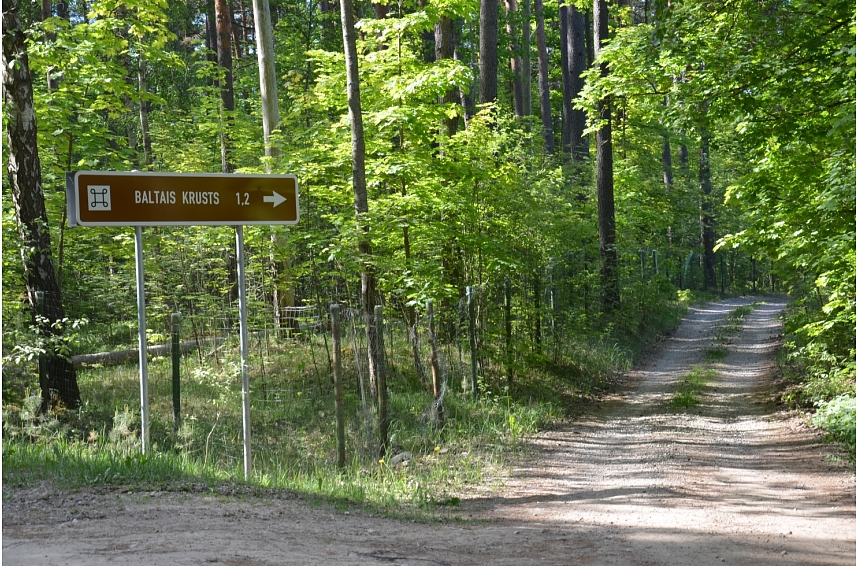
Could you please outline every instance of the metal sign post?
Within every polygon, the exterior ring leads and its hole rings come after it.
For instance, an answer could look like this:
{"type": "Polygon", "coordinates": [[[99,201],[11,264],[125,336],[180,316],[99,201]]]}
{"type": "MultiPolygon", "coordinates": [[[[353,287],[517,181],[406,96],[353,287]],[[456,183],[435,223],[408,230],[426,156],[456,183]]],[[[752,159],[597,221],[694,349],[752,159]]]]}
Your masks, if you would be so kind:
{"type": "Polygon", "coordinates": [[[245,480],[249,479],[251,468],[251,439],[249,375],[247,362],[248,356],[247,305],[245,270],[244,245],[243,226],[236,226],[236,238],[240,321],[240,343],[242,398],[244,461],[244,474],[245,480]]]}
{"type": "Polygon", "coordinates": [[[148,383],[148,370],[146,328],[144,273],[142,232],[141,226],[135,226],[135,253],[137,298],[139,337],[140,389],[141,417],[141,442],[143,455],[148,452],[150,432],[148,383]]]}
{"type": "Polygon", "coordinates": [[[251,471],[250,387],[249,383],[247,309],[243,225],[295,225],[299,220],[298,180],[295,175],[248,175],[236,174],[79,171],[66,173],[66,200],[69,226],[133,226],[135,230],[135,247],[138,313],[142,439],[142,450],[145,455],[149,448],[150,430],[146,338],[146,326],[142,226],[204,225],[213,226],[235,226],[238,270],[244,457],[244,474],[247,481],[251,471]]]}

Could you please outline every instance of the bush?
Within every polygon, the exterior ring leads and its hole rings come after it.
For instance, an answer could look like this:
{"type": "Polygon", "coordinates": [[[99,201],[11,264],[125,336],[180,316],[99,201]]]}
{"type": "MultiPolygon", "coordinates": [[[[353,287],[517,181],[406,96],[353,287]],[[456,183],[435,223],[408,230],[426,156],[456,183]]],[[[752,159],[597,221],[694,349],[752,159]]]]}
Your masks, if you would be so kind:
{"type": "Polygon", "coordinates": [[[817,411],[813,417],[813,423],[827,433],[828,439],[842,444],[852,456],[856,450],[856,396],[842,395],[830,401],[819,403],[817,411]]]}

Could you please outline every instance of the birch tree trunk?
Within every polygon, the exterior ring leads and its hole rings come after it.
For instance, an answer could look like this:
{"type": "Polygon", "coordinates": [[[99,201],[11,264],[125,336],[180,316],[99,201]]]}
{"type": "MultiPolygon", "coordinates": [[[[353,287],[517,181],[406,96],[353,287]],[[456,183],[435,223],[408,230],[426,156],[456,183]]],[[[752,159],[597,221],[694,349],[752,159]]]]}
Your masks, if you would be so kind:
{"type": "MultiPolygon", "coordinates": [[[[270,158],[277,157],[277,153],[272,144],[272,134],[278,127],[280,120],[279,116],[277,84],[275,70],[274,44],[270,10],[268,0],[253,0],[253,7],[257,53],[260,79],[260,90],[262,103],[263,135],[265,146],[265,155],[270,158]]],[[[266,169],[270,169],[268,163],[266,169]]]]}
{"type": "MultiPolygon", "coordinates": [[[[6,0],[3,4],[3,71],[4,119],[7,123],[6,140],[8,151],[7,169],[16,218],[27,296],[34,317],[42,335],[50,340],[62,340],[62,328],[53,324],[65,318],[60,291],[51,255],[50,236],[42,186],[41,169],[37,145],[37,134],[33,98],[32,81],[17,0],[6,0]],[[37,312],[37,293],[44,293],[43,313],[37,312]]],[[[46,381],[40,384],[44,401],[51,400],[55,396],[68,408],[77,408],[81,402],[76,373],[71,360],[49,349],[46,356],[46,381]]]]}

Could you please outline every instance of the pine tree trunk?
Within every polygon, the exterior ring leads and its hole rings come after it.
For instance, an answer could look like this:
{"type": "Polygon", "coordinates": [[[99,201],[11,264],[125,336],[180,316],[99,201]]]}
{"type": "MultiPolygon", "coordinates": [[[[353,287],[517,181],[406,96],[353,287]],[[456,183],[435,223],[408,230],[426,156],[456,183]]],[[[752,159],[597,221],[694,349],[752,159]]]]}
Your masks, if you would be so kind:
{"type": "Polygon", "coordinates": [[[479,103],[483,104],[494,103],[498,95],[498,0],[480,0],[479,61],[480,80],[479,95],[479,103]]]}
{"type": "MultiPolygon", "coordinates": [[[[522,79],[523,107],[524,115],[530,117],[532,113],[531,78],[531,19],[530,10],[531,4],[530,0],[523,0],[522,7],[523,16],[522,27],[522,44],[523,48],[522,59],[522,79]]],[[[531,120],[526,121],[526,131],[531,132],[531,120]]]]}
{"type": "MultiPolygon", "coordinates": [[[[434,39],[435,45],[435,58],[437,62],[444,59],[453,59],[455,51],[454,40],[454,22],[449,18],[445,16],[441,16],[435,27],[434,39]]],[[[452,136],[456,133],[458,125],[458,118],[453,117],[445,119],[445,125],[448,137],[452,136]]],[[[439,102],[445,104],[451,104],[457,101],[457,92],[452,87],[439,102]]]]}
{"type": "Polygon", "coordinates": [[[570,73],[569,51],[568,46],[568,13],[572,8],[565,5],[565,0],[559,0],[560,42],[561,71],[562,75],[562,153],[565,160],[570,157],[571,153],[572,125],[572,115],[570,73]]]}
{"type": "Polygon", "coordinates": [[[548,58],[546,40],[543,0],[534,0],[536,24],[536,31],[539,73],[539,90],[541,114],[544,138],[544,144],[545,152],[550,155],[554,153],[554,140],[552,114],[550,98],[550,89],[548,77],[548,58]]]}
{"type": "MultiPolygon", "coordinates": [[[[596,133],[596,169],[600,263],[601,301],[604,311],[612,311],[620,307],[620,290],[616,244],[614,198],[613,161],[611,127],[611,98],[607,96],[598,102],[598,113],[601,126],[596,133]]],[[[594,37],[595,59],[598,57],[603,44],[608,38],[608,9],[606,0],[594,0],[594,37]]],[[[600,66],[601,77],[608,75],[608,66],[604,62],[600,66]]]]}
{"type": "MultiPolygon", "coordinates": [[[[700,216],[701,230],[701,241],[703,248],[704,283],[707,289],[712,289],[716,287],[716,266],[714,248],[716,243],[715,241],[714,220],[712,212],[711,200],[712,184],[710,162],[709,131],[706,125],[701,125],[700,130],[700,139],[699,182],[701,190],[701,212],[700,216]]],[[[701,116],[707,117],[707,103],[704,103],[701,116]]]]}
{"type": "MultiPolygon", "coordinates": [[[[460,89],[460,103],[464,112],[464,126],[467,127],[469,122],[474,115],[475,111],[474,96],[472,93],[475,89],[460,89]]],[[[467,62],[458,48],[462,34],[462,20],[455,23],[454,31],[455,35],[454,40],[454,56],[455,60],[460,61],[467,65],[474,71],[474,66],[471,61],[467,62]]]]}
{"type": "MultiPolygon", "coordinates": [[[[571,100],[578,98],[585,85],[585,81],[582,77],[587,65],[586,46],[586,31],[584,14],[571,5],[568,9],[568,61],[570,69],[570,91],[571,100]]],[[[584,134],[586,126],[586,111],[579,109],[572,109],[571,126],[571,154],[574,161],[584,159],[588,154],[587,140],[584,134]]]]}
{"type": "MultiPolygon", "coordinates": [[[[18,234],[28,299],[33,315],[42,314],[37,323],[42,334],[58,338],[62,336],[62,329],[54,327],[53,323],[65,318],[60,292],[51,255],[51,245],[42,184],[33,98],[32,81],[17,0],[5,0],[3,8],[3,68],[4,118],[7,123],[8,173],[18,229],[18,234]],[[43,312],[37,313],[37,293],[44,293],[43,312]]],[[[71,360],[48,350],[46,358],[46,382],[41,384],[43,399],[49,400],[55,395],[67,408],[77,408],[81,402],[76,373],[71,360]]]]}
{"type": "Polygon", "coordinates": [[[225,71],[221,86],[222,109],[228,114],[223,121],[223,130],[221,136],[221,157],[222,173],[231,173],[235,167],[228,158],[231,153],[229,132],[231,128],[231,115],[235,108],[232,65],[232,49],[231,45],[232,29],[232,21],[229,8],[226,0],[215,0],[215,12],[217,39],[217,51],[218,65],[225,71]]]}

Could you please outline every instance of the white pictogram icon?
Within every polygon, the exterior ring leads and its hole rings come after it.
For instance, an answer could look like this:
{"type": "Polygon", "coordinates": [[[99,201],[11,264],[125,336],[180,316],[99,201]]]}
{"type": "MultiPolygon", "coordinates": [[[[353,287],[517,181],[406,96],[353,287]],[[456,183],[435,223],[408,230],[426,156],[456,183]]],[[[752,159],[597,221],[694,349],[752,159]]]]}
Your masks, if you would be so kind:
{"type": "Polygon", "coordinates": [[[87,202],[89,211],[111,211],[111,200],[110,185],[87,185],[87,202]]]}

